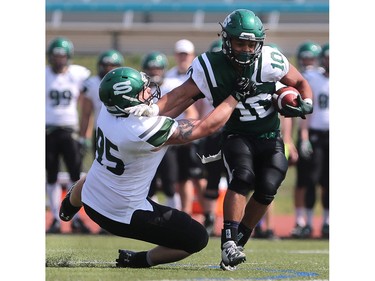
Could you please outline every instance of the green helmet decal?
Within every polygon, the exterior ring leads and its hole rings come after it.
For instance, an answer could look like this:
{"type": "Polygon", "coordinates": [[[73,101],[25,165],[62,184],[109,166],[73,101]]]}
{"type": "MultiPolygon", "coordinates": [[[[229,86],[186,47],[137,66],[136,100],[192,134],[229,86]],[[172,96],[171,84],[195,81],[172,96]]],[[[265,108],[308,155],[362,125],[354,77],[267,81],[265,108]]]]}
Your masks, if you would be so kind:
{"type": "Polygon", "coordinates": [[[163,53],[155,51],[148,54],[143,58],[142,63],[142,69],[159,68],[163,69],[167,69],[168,67],[168,60],[166,56],[163,53]]]}
{"type": "Polygon", "coordinates": [[[120,67],[108,72],[102,79],[99,88],[99,97],[110,113],[117,116],[127,116],[128,114],[124,112],[125,108],[137,105],[143,103],[149,104],[154,98],[160,98],[160,90],[157,86],[157,90],[147,99],[144,101],[139,100],[139,95],[142,91],[142,95],[147,87],[150,85],[150,80],[148,76],[141,72],[129,67],[120,67]]]}
{"type": "Polygon", "coordinates": [[[64,37],[57,37],[49,44],[48,51],[47,50],[48,56],[50,56],[55,54],[58,55],[67,55],[68,59],[70,59],[73,55],[74,51],[74,47],[72,42],[66,38],[64,37]]]}
{"type": "Polygon", "coordinates": [[[233,61],[243,66],[247,66],[253,64],[260,56],[262,47],[264,43],[265,37],[265,31],[263,25],[261,21],[252,11],[244,9],[239,9],[234,11],[226,17],[223,23],[220,23],[222,27],[222,32],[221,32],[223,43],[223,52],[233,61]],[[231,42],[231,38],[237,38],[243,40],[256,41],[257,43],[254,53],[246,52],[236,52],[232,49],[231,42]]]}

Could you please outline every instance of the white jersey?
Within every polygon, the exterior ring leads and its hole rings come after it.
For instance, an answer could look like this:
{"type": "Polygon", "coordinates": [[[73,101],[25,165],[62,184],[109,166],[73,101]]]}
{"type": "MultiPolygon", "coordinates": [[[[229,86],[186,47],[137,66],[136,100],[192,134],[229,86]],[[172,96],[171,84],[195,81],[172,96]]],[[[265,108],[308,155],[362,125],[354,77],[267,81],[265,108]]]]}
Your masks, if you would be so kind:
{"type": "Polygon", "coordinates": [[[329,130],[329,78],[324,75],[321,71],[317,70],[306,70],[303,74],[312,89],[313,95],[313,102],[314,108],[313,113],[308,116],[309,128],[317,130],[322,130],[324,131],[329,130]]]}
{"type": "MultiPolygon", "coordinates": [[[[177,65],[166,72],[165,77],[163,83],[164,88],[169,89],[166,91],[162,91],[162,95],[168,92],[174,88],[183,84],[189,77],[190,76],[186,73],[179,73],[178,70],[177,65]],[[165,83],[165,85],[169,85],[168,86],[164,86],[165,83]]],[[[185,113],[184,112],[177,116],[176,119],[177,120],[185,119],[185,113]]]]}
{"type": "Polygon", "coordinates": [[[189,76],[188,75],[187,73],[179,73],[178,68],[177,66],[174,66],[166,72],[165,77],[166,78],[175,78],[180,80],[180,84],[181,84],[187,80],[189,76]]]}
{"type": "Polygon", "coordinates": [[[85,89],[84,95],[92,101],[94,110],[94,120],[95,124],[101,108],[102,107],[102,103],[99,97],[99,85],[100,87],[101,78],[100,77],[96,75],[89,78],[85,81],[83,85],[85,89]]]}
{"type": "Polygon", "coordinates": [[[82,201],[101,214],[113,220],[124,223],[129,224],[134,210],[152,210],[151,204],[146,200],[152,180],[168,146],[162,146],[159,150],[154,150],[166,142],[177,128],[178,124],[175,120],[165,116],[145,117],[139,117],[132,115],[128,117],[117,117],[109,113],[103,105],[99,114],[97,122],[98,148],[96,152],[96,157],[87,175],[82,192],[82,201]]]}
{"type": "Polygon", "coordinates": [[[57,74],[53,72],[50,66],[46,66],[46,96],[45,100],[46,104],[46,125],[55,126],[59,126],[78,127],[78,115],[77,104],[83,81],[89,77],[91,72],[85,67],[77,65],[69,65],[66,72],[57,74]]]}

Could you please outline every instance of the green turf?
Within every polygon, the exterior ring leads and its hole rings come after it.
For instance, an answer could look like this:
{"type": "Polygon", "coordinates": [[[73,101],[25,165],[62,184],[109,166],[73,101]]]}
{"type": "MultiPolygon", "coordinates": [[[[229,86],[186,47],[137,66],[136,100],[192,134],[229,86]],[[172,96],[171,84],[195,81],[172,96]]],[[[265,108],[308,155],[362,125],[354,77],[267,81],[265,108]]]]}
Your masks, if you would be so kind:
{"type": "Polygon", "coordinates": [[[207,247],[200,252],[189,257],[179,262],[157,266],[147,269],[137,269],[115,268],[115,260],[118,256],[117,249],[144,250],[150,249],[154,245],[143,242],[112,236],[86,235],[46,235],[46,281],[62,280],[81,281],[132,280],[261,280],[329,280],[329,247],[328,240],[258,240],[254,239],[246,245],[245,250],[247,261],[239,266],[236,271],[222,271],[218,265],[220,258],[220,238],[211,238],[207,247]]]}

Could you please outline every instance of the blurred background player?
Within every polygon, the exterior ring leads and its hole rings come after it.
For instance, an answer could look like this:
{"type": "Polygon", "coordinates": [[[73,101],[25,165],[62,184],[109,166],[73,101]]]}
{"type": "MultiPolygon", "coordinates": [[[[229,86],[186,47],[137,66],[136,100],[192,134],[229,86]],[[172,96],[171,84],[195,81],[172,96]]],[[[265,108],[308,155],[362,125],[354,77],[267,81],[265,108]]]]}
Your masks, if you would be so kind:
{"type": "Polygon", "coordinates": [[[298,69],[302,72],[310,69],[314,69],[319,67],[319,58],[321,51],[321,47],[318,43],[310,41],[306,41],[299,46],[297,52],[297,63],[298,69]]]}
{"type": "Polygon", "coordinates": [[[316,187],[321,186],[321,201],[323,209],[323,221],[320,232],[321,238],[329,238],[329,44],[325,44],[322,48],[320,55],[321,68],[312,69],[304,72],[304,76],[311,86],[314,96],[315,107],[313,113],[305,120],[301,120],[299,128],[300,132],[300,137],[298,145],[300,149],[299,153],[300,157],[297,166],[297,188],[305,190],[304,203],[306,215],[306,221],[305,225],[298,228],[299,225],[294,229],[293,236],[300,238],[307,238],[312,236],[313,230],[313,220],[314,214],[313,210],[316,200],[316,187]]]}
{"type": "MultiPolygon", "coordinates": [[[[60,160],[63,160],[69,175],[69,186],[80,178],[82,162],[81,146],[79,142],[78,128],[79,124],[78,104],[83,81],[89,77],[90,72],[86,67],[70,64],[74,50],[73,43],[65,37],[57,37],[50,42],[47,52],[48,58],[48,64],[46,67],[46,166],[47,180],[46,189],[49,202],[49,207],[53,217],[52,223],[46,233],[61,233],[61,227],[58,213],[62,195],[62,188],[58,182],[58,174],[60,170],[60,160]]],[[[73,232],[88,233],[91,231],[85,225],[78,214],[72,222],[71,226],[73,232]]]]}
{"type": "MultiPolygon", "coordinates": [[[[91,146],[92,149],[93,159],[95,159],[95,152],[96,142],[95,129],[97,117],[100,111],[102,104],[99,98],[99,86],[102,78],[111,70],[124,65],[124,57],[119,51],[111,49],[105,51],[98,56],[97,63],[97,75],[91,77],[84,81],[83,88],[81,92],[82,96],[81,103],[80,134],[80,142],[86,153],[86,148],[91,146]]],[[[101,228],[98,233],[101,234],[107,234],[109,233],[101,228]]]]}
{"type": "MultiPolygon", "coordinates": [[[[158,202],[156,195],[159,185],[166,197],[166,205],[173,208],[181,209],[181,204],[180,197],[177,191],[178,162],[177,157],[176,150],[174,146],[170,146],[164,156],[151,183],[148,197],[152,197],[154,201],[158,202]]],[[[170,91],[175,87],[180,85],[180,79],[176,78],[165,78],[165,74],[168,68],[168,60],[165,54],[157,51],[153,51],[145,55],[142,61],[142,71],[146,73],[150,77],[150,81],[155,83],[160,87],[161,95],[170,91]]]]}
{"type": "MultiPolygon", "coordinates": [[[[299,157],[298,155],[296,185],[294,189],[295,226],[291,233],[292,237],[297,238],[306,238],[312,236],[312,229],[310,225],[306,226],[306,222],[305,197],[307,196],[306,191],[307,185],[305,179],[307,175],[306,174],[305,161],[311,153],[311,145],[306,134],[307,130],[301,130],[300,127],[302,124],[301,120],[293,119],[293,126],[299,127],[297,144],[299,157]]],[[[305,41],[297,48],[297,57],[298,67],[301,72],[301,74],[305,76],[309,71],[317,72],[321,71],[319,64],[319,59],[321,52],[321,45],[311,41],[305,41]]]]}
{"type": "Polygon", "coordinates": [[[82,92],[81,108],[80,131],[80,140],[83,145],[91,142],[86,140],[91,138],[92,150],[95,159],[95,126],[98,114],[99,114],[102,103],[99,98],[99,94],[98,93],[101,80],[107,72],[113,69],[124,65],[124,57],[120,52],[116,50],[111,49],[106,51],[105,51],[98,56],[97,63],[97,75],[91,77],[84,81],[82,92]]]}
{"type": "MultiPolygon", "coordinates": [[[[191,215],[193,212],[193,202],[196,195],[198,199],[198,201],[202,206],[202,193],[205,186],[205,180],[203,174],[203,166],[196,154],[198,150],[200,139],[191,143],[181,146],[175,147],[177,155],[178,171],[178,191],[180,195],[181,205],[181,210],[191,215]]],[[[176,41],[174,48],[174,57],[176,65],[166,72],[166,78],[171,79],[171,78],[180,80],[178,86],[187,80],[188,76],[187,72],[195,56],[195,46],[190,40],[184,39],[176,41]]],[[[195,105],[191,105],[180,115],[175,120],[186,119],[197,119],[199,115],[195,105]]]]}

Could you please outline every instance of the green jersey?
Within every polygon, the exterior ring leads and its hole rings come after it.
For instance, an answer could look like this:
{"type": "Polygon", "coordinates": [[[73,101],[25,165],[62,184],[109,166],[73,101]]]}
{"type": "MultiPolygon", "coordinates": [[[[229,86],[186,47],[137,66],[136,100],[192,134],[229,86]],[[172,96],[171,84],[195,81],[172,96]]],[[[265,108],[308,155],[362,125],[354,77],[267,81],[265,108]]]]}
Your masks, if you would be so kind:
{"type": "MultiPolygon", "coordinates": [[[[253,135],[255,136],[278,130],[280,126],[280,120],[277,112],[272,103],[272,94],[275,92],[276,84],[289,70],[289,62],[286,57],[277,50],[268,46],[264,46],[260,57],[254,64],[244,70],[243,77],[249,77],[256,84],[256,94],[248,98],[243,102],[239,102],[224,128],[224,132],[238,134],[253,135]]],[[[218,52],[207,52],[200,55],[195,58],[190,69],[190,74],[197,86],[214,107],[218,106],[221,102],[227,98],[233,90],[234,84],[238,75],[232,64],[225,54],[222,51],[218,52]]]]}

